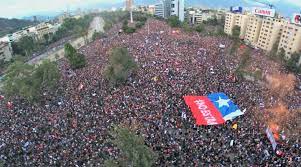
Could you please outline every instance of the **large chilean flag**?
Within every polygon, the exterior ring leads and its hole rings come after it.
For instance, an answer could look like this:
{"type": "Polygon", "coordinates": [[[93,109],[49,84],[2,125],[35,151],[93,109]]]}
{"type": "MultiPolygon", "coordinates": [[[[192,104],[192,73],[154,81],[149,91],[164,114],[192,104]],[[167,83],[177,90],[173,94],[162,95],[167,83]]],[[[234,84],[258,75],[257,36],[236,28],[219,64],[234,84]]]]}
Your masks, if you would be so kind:
{"type": "Polygon", "coordinates": [[[193,115],[196,120],[196,124],[199,125],[211,125],[222,124],[226,122],[227,120],[231,120],[238,116],[245,114],[237,107],[232,100],[230,100],[228,96],[223,93],[213,93],[206,96],[184,96],[185,103],[188,105],[191,110],[193,115]]]}

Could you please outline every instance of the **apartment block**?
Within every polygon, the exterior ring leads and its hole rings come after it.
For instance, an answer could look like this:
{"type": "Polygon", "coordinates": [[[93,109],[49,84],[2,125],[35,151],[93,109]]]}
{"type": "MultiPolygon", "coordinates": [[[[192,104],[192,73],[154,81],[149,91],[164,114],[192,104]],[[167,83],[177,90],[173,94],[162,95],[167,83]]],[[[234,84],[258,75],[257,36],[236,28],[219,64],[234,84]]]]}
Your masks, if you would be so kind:
{"type": "Polygon", "coordinates": [[[279,42],[281,35],[284,23],[285,23],[284,20],[280,19],[267,17],[263,19],[261,28],[258,40],[257,47],[267,51],[271,51],[273,47],[273,45],[279,42]]]}
{"type": "Polygon", "coordinates": [[[178,17],[180,21],[184,21],[185,15],[184,4],[184,0],[171,0],[171,16],[178,16],[178,17]]]}
{"type": "Polygon", "coordinates": [[[203,23],[203,22],[213,18],[217,15],[213,12],[204,12],[197,10],[195,11],[189,11],[187,17],[190,23],[193,24],[199,24],[203,23]]]}
{"type": "Polygon", "coordinates": [[[232,35],[232,29],[234,28],[235,24],[235,20],[236,14],[229,12],[227,12],[225,17],[225,21],[224,32],[229,35],[232,35]]]}
{"type": "Polygon", "coordinates": [[[225,25],[224,30],[226,34],[231,35],[232,35],[232,31],[235,26],[239,26],[241,30],[240,33],[240,38],[243,39],[244,39],[246,34],[247,28],[249,21],[250,16],[247,14],[243,14],[237,13],[227,12],[225,18],[225,25]]]}
{"type": "Polygon", "coordinates": [[[282,34],[281,35],[279,44],[278,48],[278,52],[281,48],[283,48],[288,59],[290,57],[292,53],[299,52],[301,52],[301,26],[300,26],[286,22],[283,26],[282,34]]]}
{"type": "Polygon", "coordinates": [[[248,20],[248,23],[246,31],[244,40],[248,43],[254,46],[256,46],[257,43],[259,38],[261,28],[263,20],[263,18],[262,17],[250,16],[248,20]]]}

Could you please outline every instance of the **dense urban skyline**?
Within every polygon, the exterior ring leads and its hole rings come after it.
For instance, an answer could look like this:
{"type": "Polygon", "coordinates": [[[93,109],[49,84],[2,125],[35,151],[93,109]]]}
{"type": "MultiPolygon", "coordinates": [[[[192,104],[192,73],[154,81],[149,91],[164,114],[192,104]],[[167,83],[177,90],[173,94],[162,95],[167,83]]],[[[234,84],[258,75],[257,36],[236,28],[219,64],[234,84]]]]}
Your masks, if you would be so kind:
{"type": "MultiPolygon", "coordinates": [[[[68,9],[85,8],[85,9],[98,7],[96,8],[107,8],[111,5],[122,4],[123,0],[109,0],[111,1],[105,0],[52,0],[50,4],[48,1],[42,0],[11,0],[9,1],[0,1],[1,10],[0,11],[0,17],[11,18],[15,17],[20,18],[25,16],[36,15],[51,15],[56,14],[65,10],[68,9]]],[[[286,14],[291,12],[289,9],[291,6],[296,8],[301,7],[301,0],[286,0],[282,1],[278,0],[258,0],[264,2],[287,4],[289,4],[288,11],[284,11],[283,10],[282,6],[275,7],[277,8],[286,14]]],[[[235,5],[237,4],[249,4],[257,6],[262,5],[252,0],[239,0],[237,1],[228,1],[226,5],[221,1],[217,1],[221,3],[221,6],[235,5]]],[[[198,5],[202,6],[204,2],[206,7],[207,0],[197,1],[199,0],[185,0],[188,4],[190,3],[194,5],[198,5]]],[[[155,3],[160,0],[137,0],[136,3],[140,4],[149,3],[155,3]]],[[[294,10],[294,12],[300,12],[295,10],[294,10]]]]}

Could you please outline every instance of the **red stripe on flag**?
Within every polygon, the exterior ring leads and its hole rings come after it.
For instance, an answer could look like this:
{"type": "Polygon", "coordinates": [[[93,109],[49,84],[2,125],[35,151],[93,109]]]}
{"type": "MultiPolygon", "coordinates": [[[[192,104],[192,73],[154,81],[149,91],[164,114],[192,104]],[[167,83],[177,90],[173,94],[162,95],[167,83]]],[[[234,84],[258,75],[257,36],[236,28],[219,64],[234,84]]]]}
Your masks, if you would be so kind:
{"type": "Polygon", "coordinates": [[[189,106],[193,115],[196,120],[196,124],[199,125],[213,125],[226,123],[225,122],[223,118],[222,115],[214,105],[207,97],[203,96],[184,96],[185,103],[189,106]]]}

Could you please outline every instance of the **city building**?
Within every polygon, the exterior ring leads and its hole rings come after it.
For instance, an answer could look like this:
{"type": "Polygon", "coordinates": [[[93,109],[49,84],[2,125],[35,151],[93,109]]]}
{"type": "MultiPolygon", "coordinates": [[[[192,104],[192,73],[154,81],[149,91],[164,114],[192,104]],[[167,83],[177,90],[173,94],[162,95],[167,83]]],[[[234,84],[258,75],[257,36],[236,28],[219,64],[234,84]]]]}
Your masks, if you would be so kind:
{"type": "Polygon", "coordinates": [[[185,12],[184,7],[185,7],[184,0],[171,0],[171,11],[170,9],[171,16],[178,16],[178,17],[180,21],[184,21],[185,16],[185,12]]]}
{"type": "Polygon", "coordinates": [[[56,31],[57,30],[56,27],[49,23],[44,23],[46,22],[42,23],[36,26],[36,39],[39,40],[43,40],[46,34],[54,34],[56,31]]]}
{"type": "Polygon", "coordinates": [[[263,18],[259,17],[253,16],[255,15],[249,17],[248,23],[246,31],[244,38],[245,41],[249,44],[250,44],[254,46],[256,46],[258,41],[262,24],[263,20],[263,18]]]}
{"type": "Polygon", "coordinates": [[[267,51],[271,51],[274,45],[278,43],[280,39],[284,23],[284,20],[282,19],[272,18],[268,17],[263,19],[259,36],[257,44],[257,47],[267,51]]]}
{"type": "Polygon", "coordinates": [[[225,23],[224,32],[229,35],[232,35],[232,31],[235,26],[241,27],[240,28],[240,38],[243,39],[245,38],[246,33],[249,20],[250,16],[251,15],[246,14],[242,14],[238,13],[227,12],[225,18],[225,23]]]}
{"type": "Polygon", "coordinates": [[[147,13],[153,15],[155,15],[155,5],[149,5],[147,8],[147,13]]]}
{"type": "Polygon", "coordinates": [[[299,52],[300,54],[301,50],[301,27],[300,25],[292,24],[287,22],[283,24],[283,28],[279,43],[278,48],[278,50],[279,52],[281,48],[283,48],[287,57],[290,57],[292,53],[299,52]]]}
{"type": "Polygon", "coordinates": [[[156,4],[155,7],[155,14],[153,15],[164,18],[165,14],[164,10],[164,6],[163,2],[156,4]]]}
{"type": "Polygon", "coordinates": [[[236,26],[240,26],[240,38],[244,40],[248,44],[266,51],[271,51],[276,44],[277,52],[283,49],[287,58],[289,58],[293,53],[297,52],[301,53],[301,24],[296,23],[293,21],[289,21],[276,15],[275,9],[263,9],[265,8],[253,9],[253,13],[242,13],[241,7],[235,9],[240,12],[235,12],[231,11],[226,13],[224,30],[227,35],[232,35],[232,29],[236,26]]]}
{"type": "Polygon", "coordinates": [[[216,18],[217,20],[221,20],[224,15],[225,17],[225,13],[223,11],[213,10],[203,10],[192,8],[188,8],[186,13],[186,17],[191,24],[200,24],[204,22],[210,20],[208,19],[212,19],[216,18]]]}
{"type": "Polygon", "coordinates": [[[9,43],[0,42],[0,60],[6,61],[10,61],[12,57],[12,50],[9,43]]]}

